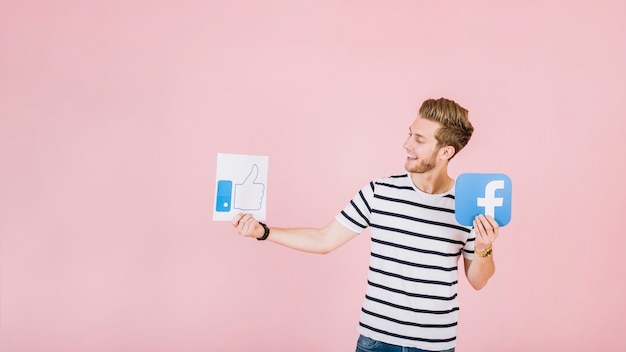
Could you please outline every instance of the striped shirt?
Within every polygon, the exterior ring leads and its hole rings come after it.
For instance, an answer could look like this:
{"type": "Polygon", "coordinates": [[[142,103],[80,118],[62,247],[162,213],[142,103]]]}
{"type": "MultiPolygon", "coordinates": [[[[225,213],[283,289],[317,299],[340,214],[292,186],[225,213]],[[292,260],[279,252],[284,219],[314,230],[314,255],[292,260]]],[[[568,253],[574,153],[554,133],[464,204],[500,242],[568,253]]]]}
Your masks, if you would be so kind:
{"type": "Polygon", "coordinates": [[[450,191],[440,194],[428,194],[415,187],[408,173],[374,180],[360,190],[357,194],[336,218],[342,225],[355,232],[361,232],[370,226],[371,238],[371,252],[366,293],[360,317],[358,332],[370,338],[392,344],[429,350],[443,350],[455,347],[459,305],[457,300],[458,284],[458,263],[461,255],[473,260],[475,235],[471,228],[459,225],[455,219],[454,210],[454,186],[450,191]]]}

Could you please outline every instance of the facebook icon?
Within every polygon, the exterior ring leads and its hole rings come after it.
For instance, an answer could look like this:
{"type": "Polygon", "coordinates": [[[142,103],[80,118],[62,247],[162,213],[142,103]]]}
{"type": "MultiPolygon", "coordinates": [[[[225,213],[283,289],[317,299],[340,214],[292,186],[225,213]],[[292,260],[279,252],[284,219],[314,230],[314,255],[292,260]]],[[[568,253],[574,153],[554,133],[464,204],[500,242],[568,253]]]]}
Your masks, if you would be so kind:
{"type": "Polygon", "coordinates": [[[480,214],[489,215],[493,217],[500,226],[505,226],[510,222],[511,214],[511,196],[512,192],[511,181],[509,177],[503,174],[492,174],[466,173],[461,175],[456,179],[455,196],[455,215],[458,222],[463,225],[471,226],[475,217],[480,214]]]}

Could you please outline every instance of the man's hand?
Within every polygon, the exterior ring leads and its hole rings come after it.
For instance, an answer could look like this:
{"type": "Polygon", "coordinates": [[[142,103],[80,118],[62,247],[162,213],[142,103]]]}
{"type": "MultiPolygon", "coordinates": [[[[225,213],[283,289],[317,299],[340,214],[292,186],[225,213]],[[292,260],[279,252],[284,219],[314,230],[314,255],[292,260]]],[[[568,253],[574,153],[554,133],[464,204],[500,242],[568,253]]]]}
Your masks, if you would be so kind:
{"type": "Polygon", "coordinates": [[[482,289],[493,275],[495,271],[495,267],[493,259],[493,255],[490,255],[490,250],[492,245],[498,236],[499,232],[499,225],[492,216],[479,215],[473,220],[474,229],[476,236],[474,247],[474,251],[477,255],[471,260],[464,257],[465,271],[468,280],[474,289],[478,290],[482,289]]]}
{"type": "Polygon", "coordinates": [[[254,217],[253,215],[244,213],[239,213],[233,218],[232,223],[235,228],[239,234],[244,236],[258,238],[262,237],[264,233],[264,229],[254,217]]]}
{"type": "Polygon", "coordinates": [[[499,225],[492,216],[486,216],[481,214],[476,217],[473,222],[474,227],[476,234],[475,247],[475,251],[483,251],[491,246],[499,235],[499,225]]]}

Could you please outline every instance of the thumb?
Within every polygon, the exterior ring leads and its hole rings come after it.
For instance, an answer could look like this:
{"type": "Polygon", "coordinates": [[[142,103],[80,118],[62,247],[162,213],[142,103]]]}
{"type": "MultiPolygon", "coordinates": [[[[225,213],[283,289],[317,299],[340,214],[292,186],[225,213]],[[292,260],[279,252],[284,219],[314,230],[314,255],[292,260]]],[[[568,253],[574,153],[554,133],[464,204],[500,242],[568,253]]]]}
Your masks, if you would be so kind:
{"type": "Polygon", "coordinates": [[[253,164],[250,172],[246,177],[246,178],[243,182],[243,184],[250,183],[254,183],[256,180],[258,176],[258,166],[255,164],[253,164]]]}

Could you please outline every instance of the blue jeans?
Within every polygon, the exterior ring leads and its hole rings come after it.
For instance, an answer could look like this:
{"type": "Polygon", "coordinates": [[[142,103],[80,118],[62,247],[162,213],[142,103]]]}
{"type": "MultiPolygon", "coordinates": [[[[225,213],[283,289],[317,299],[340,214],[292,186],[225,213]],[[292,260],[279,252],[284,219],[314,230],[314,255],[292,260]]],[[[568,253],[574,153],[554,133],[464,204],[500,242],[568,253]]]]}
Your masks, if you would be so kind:
{"type": "MultiPolygon", "coordinates": [[[[428,351],[413,347],[405,347],[389,344],[379,341],[360,335],[357,344],[356,352],[430,352],[428,351]]],[[[440,351],[441,352],[454,352],[455,350],[453,347],[452,349],[440,351]]]]}

